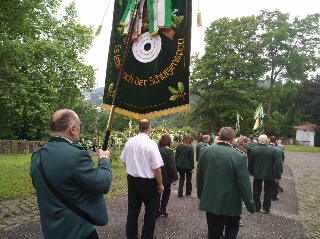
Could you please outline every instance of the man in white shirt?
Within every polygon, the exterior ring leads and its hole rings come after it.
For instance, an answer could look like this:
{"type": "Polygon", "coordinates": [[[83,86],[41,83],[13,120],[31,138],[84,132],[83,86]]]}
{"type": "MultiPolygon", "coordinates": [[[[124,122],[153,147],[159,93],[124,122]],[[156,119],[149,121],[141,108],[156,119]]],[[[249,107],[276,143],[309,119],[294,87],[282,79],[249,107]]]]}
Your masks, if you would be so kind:
{"type": "Polygon", "coordinates": [[[139,134],[129,139],[125,145],[125,147],[121,155],[122,160],[126,169],[128,184],[128,211],[126,229],[126,235],[128,239],[138,239],[138,219],[143,201],[145,208],[144,223],[142,231],[141,239],[149,239],[153,238],[155,226],[157,210],[157,194],[163,192],[164,188],[162,183],[161,166],[163,166],[163,161],[156,142],[150,139],[148,135],[151,133],[151,126],[149,120],[144,119],[139,122],[139,134]]]}

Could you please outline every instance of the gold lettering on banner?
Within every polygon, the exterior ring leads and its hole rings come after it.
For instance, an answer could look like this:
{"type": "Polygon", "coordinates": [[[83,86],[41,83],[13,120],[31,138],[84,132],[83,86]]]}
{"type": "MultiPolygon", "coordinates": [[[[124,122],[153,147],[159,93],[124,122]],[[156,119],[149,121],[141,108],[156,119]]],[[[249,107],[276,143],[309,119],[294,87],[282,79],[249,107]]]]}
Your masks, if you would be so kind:
{"type": "Polygon", "coordinates": [[[114,55],[114,62],[117,69],[120,69],[121,65],[121,60],[120,55],[114,55]]]}
{"type": "Polygon", "coordinates": [[[124,71],[123,78],[123,79],[130,83],[131,84],[138,86],[143,87],[147,86],[147,80],[139,79],[138,77],[134,77],[134,76],[125,72],[124,71]]]}
{"type": "Polygon", "coordinates": [[[162,71],[157,75],[153,76],[150,76],[149,79],[150,85],[154,85],[159,83],[160,81],[164,80],[170,76],[172,76],[173,75],[177,65],[180,61],[182,56],[183,56],[184,44],[184,38],[179,38],[177,42],[178,42],[176,53],[172,61],[168,67],[162,71]]]}
{"type": "Polygon", "coordinates": [[[122,48],[121,45],[115,45],[114,48],[114,52],[115,54],[120,52],[121,48],[122,48]]]}
{"type": "MultiPolygon", "coordinates": [[[[141,87],[145,87],[149,84],[151,86],[159,83],[164,80],[173,75],[177,66],[184,54],[183,55],[184,47],[184,38],[180,38],[176,40],[178,44],[175,55],[172,60],[168,67],[161,71],[157,74],[153,76],[150,76],[148,80],[139,79],[139,78],[125,72],[124,73],[122,78],[131,84],[141,87]]],[[[120,69],[121,65],[121,57],[120,55],[121,45],[115,45],[114,50],[114,63],[117,69],[120,69]]]]}
{"type": "Polygon", "coordinates": [[[121,45],[115,45],[114,48],[114,59],[115,67],[118,69],[120,69],[121,65],[121,57],[120,55],[121,45]]]}

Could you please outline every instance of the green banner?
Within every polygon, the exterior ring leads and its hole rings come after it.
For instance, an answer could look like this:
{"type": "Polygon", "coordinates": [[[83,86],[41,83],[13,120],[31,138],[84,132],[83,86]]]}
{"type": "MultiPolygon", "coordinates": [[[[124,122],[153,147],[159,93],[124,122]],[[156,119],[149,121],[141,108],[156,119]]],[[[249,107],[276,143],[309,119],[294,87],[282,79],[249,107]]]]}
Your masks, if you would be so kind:
{"type": "MultiPolygon", "coordinates": [[[[192,0],[160,0],[156,1],[150,0],[140,1],[141,5],[139,9],[129,53],[123,76],[115,111],[118,113],[137,119],[150,118],[173,113],[190,109],[189,98],[189,73],[191,40],[192,0]],[[168,12],[171,13],[171,21],[168,21],[168,12]],[[168,22],[171,22],[171,26],[168,26],[168,22]]],[[[115,0],[114,8],[112,32],[111,33],[103,101],[102,109],[111,109],[116,86],[125,48],[125,44],[128,39],[127,33],[131,18],[126,17],[132,12],[132,3],[136,0],[121,1],[115,0]]]]}

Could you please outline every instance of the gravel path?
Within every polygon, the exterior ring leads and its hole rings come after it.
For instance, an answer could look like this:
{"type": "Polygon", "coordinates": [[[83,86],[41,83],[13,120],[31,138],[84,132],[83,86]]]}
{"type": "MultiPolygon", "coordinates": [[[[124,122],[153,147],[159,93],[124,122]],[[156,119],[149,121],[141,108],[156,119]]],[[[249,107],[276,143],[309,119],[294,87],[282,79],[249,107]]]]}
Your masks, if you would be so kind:
{"type": "MultiPolygon", "coordinates": [[[[284,172],[280,185],[284,187],[284,192],[279,194],[280,200],[272,203],[271,214],[254,213],[253,215],[247,212],[246,208],[243,208],[242,221],[244,225],[239,231],[238,238],[258,238],[265,239],[288,238],[292,239],[311,238],[320,238],[319,228],[319,224],[320,177],[319,173],[320,165],[320,154],[300,153],[292,153],[288,152],[286,155],[284,172]],[[298,206],[298,197],[299,199],[299,209],[298,206]]],[[[177,198],[177,186],[173,187],[168,207],[169,216],[167,218],[161,217],[157,219],[156,230],[156,234],[160,239],[165,238],[175,239],[194,238],[198,239],[206,238],[207,232],[205,213],[198,210],[199,201],[196,196],[195,179],[195,174],[193,177],[193,189],[191,197],[177,198]]],[[[24,239],[39,238],[43,238],[40,227],[37,209],[35,207],[37,201],[33,198],[29,200],[23,199],[18,199],[0,202],[0,239],[14,239],[19,238],[24,239]],[[10,210],[13,211],[20,207],[20,213],[10,214],[10,210]]],[[[127,209],[127,197],[117,197],[119,198],[108,199],[107,203],[109,215],[109,225],[102,227],[96,227],[101,238],[109,238],[120,239],[125,238],[125,228],[127,209]]],[[[143,212],[142,210],[139,220],[140,232],[143,222],[143,212]]]]}

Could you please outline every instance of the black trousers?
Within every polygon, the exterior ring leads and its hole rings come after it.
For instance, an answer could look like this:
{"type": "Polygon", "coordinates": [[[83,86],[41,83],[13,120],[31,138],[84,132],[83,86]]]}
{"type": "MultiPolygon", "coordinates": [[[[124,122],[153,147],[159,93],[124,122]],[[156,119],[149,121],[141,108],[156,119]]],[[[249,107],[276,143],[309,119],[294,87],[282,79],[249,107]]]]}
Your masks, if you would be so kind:
{"type": "Polygon", "coordinates": [[[99,239],[99,237],[95,228],[85,239],[99,239]]]}
{"type": "Polygon", "coordinates": [[[159,194],[158,195],[157,207],[157,211],[166,212],[166,210],[170,196],[171,192],[171,184],[167,185],[164,185],[164,189],[163,193],[159,194]]]}
{"type": "Polygon", "coordinates": [[[207,223],[208,227],[208,238],[211,239],[220,239],[220,235],[222,237],[224,228],[225,228],[225,239],[236,239],[239,230],[239,226],[240,216],[236,216],[216,215],[210,212],[206,212],[207,223]]]}
{"type": "Polygon", "coordinates": [[[271,204],[272,189],[274,182],[274,180],[268,180],[254,179],[253,182],[253,197],[256,209],[256,211],[259,211],[261,208],[261,203],[260,199],[262,188],[262,184],[264,181],[264,194],[263,209],[266,210],[270,210],[271,204]]]}
{"type": "Polygon", "coordinates": [[[145,208],[144,223],[141,236],[141,239],[151,239],[153,238],[156,220],[157,210],[156,212],[158,194],[157,185],[156,179],[147,179],[143,178],[135,177],[129,175],[127,176],[128,184],[128,211],[126,229],[126,235],[128,239],[138,239],[138,220],[142,204],[144,202],[145,208]]]}
{"type": "Polygon", "coordinates": [[[192,176],[191,169],[187,169],[181,168],[178,167],[177,169],[179,173],[179,182],[178,195],[181,196],[183,195],[183,189],[185,180],[186,178],[186,195],[191,195],[192,188],[192,184],[191,179],[192,181],[192,176]]]}
{"type": "Polygon", "coordinates": [[[277,198],[279,190],[279,182],[274,182],[272,188],[272,193],[271,198],[273,199],[277,198]]]}

